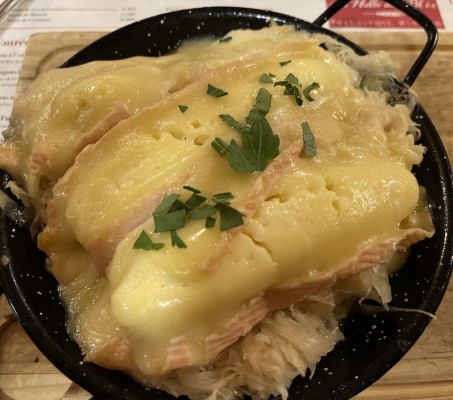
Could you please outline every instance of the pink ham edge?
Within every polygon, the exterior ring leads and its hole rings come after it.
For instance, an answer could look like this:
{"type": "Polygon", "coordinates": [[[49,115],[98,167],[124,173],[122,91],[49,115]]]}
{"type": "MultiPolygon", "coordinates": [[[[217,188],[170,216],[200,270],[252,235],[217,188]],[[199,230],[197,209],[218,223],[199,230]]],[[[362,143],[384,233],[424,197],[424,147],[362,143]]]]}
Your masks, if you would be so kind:
{"type": "MultiPolygon", "coordinates": [[[[301,301],[313,294],[323,289],[329,288],[339,281],[351,275],[373,268],[386,261],[398,250],[403,250],[415,242],[432,236],[432,232],[428,232],[418,228],[407,230],[400,238],[390,239],[379,244],[364,248],[360,255],[334,274],[327,274],[312,281],[297,281],[267,290],[265,293],[261,293],[242,306],[224,326],[208,336],[205,341],[205,347],[207,355],[206,363],[210,363],[225,349],[247,334],[265,317],[268,312],[284,308],[301,301]]],[[[194,365],[190,350],[190,345],[184,335],[172,340],[168,350],[168,354],[163,373],[167,373],[178,368],[187,367],[194,365]]]]}
{"type": "Polygon", "coordinates": [[[95,143],[106,133],[120,122],[128,118],[134,114],[129,110],[125,104],[121,103],[116,104],[109,114],[108,114],[98,123],[86,134],[82,136],[76,145],[75,150],[75,157],[85,147],[90,144],[95,143]]]}
{"type": "MultiPolygon", "coordinates": [[[[268,311],[263,294],[254,298],[242,306],[230,320],[224,326],[207,337],[205,343],[208,363],[217,357],[221,351],[236,342],[238,338],[245,335],[257,324],[264,318],[268,311]]],[[[185,336],[180,336],[171,340],[166,362],[163,373],[165,374],[179,368],[188,367],[193,365],[192,353],[190,349],[190,344],[185,336]]]]}
{"type": "MultiPolygon", "coordinates": [[[[96,142],[106,133],[121,121],[132,115],[124,104],[121,103],[116,105],[93,129],[81,137],[74,145],[73,158],[69,162],[67,168],[70,168],[74,161],[77,155],[81,151],[88,145],[96,142]]],[[[50,163],[53,161],[49,157],[49,149],[47,144],[39,143],[32,151],[30,157],[29,170],[32,174],[48,176],[44,169],[51,167],[50,163]]],[[[57,179],[60,177],[49,176],[50,179],[57,179]]]]}
{"type": "Polygon", "coordinates": [[[334,273],[322,275],[315,280],[309,281],[297,280],[269,289],[266,293],[266,299],[269,310],[273,310],[285,308],[304,299],[310,295],[318,291],[332,286],[340,280],[344,279],[351,275],[357,274],[366,270],[371,269],[384,262],[388,261],[396,251],[406,250],[411,245],[426,238],[432,237],[433,233],[419,228],[414,228],[403,232],[400,235],[377,244],[365,247],[355,259],[349,261],[345,266],[334,273]]]}

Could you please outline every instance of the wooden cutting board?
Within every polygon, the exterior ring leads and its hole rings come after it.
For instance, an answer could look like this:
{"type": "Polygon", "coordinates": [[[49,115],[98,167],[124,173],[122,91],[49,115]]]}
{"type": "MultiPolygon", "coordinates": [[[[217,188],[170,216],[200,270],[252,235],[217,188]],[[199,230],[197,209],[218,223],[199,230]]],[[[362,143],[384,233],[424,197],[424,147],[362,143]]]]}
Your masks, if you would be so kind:
{"type": "MultiPolygon", "coordinates": [[[[422,336],[398,364],[377,382],[356,397],[357,400],[434,399],[453,399],[453,281],[449,286],[434,320],[429,325],[422,336]]],[[[40,352],[33,344],[13,316],[5,298],[0,296],[0,400],[58,400],[62,399],[83,400],[90,399],[91,396],[59,372],[40,352]]],[[[424,107],[439,132],[451,161],[453,157],[453,33],[441,32],[438,48],[412,88],[418,93],[420,102],[424,107]]],[[[95,32],[36,33],[29,41],[17,90],[19,95],[43,71],[56,67],[84,46],[103,34],[95,32]]],[[[424,42],[424,32],[385,32],[359,33],[343,33],[352,40],[370,51],[387,50],[397,61],[397,68],[402,78],[418,54],[424,42]]]]}

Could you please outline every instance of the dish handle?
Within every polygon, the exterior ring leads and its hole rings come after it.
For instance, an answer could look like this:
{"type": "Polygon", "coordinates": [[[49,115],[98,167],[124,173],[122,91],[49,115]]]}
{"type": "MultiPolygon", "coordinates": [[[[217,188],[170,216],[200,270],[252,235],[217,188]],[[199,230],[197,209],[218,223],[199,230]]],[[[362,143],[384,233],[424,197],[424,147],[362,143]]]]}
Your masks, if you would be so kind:
{"type": "MultiPolygon", "coordinates": [[[[383,0],[408,16],[424,29],[427,36],[427,39],[424,47],[404,78],[403,83],[410,87],[415,81],[429,59],[437,44],[438,38],[438,32],[436,27],[432,21],[424,14],[416,8],[402,0],[383,0]]],[[[337,0],[316,19],[313,23],[314,25],[321,26],[347,5],[352,0],[337,0]]]]}

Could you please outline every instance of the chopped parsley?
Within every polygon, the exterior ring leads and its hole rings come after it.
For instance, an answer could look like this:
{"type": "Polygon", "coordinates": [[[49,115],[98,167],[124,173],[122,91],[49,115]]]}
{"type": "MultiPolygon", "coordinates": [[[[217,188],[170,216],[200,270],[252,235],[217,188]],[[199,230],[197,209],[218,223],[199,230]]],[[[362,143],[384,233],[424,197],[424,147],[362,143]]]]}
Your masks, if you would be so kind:
{"type": "Polygon", "coordinates": [[[269,162],[279,154],[279,147],[280,141],[278,136],[274,134],[270,125],[265,118],[270,109],[271,105],[272,96],[265,88],[260,88],[253,106],[246,118],[246,124],[241,123],[228,114],[224,114],[218,115],[221,119],[237,131],[242,137],[242,146],[233,138],[228,145],[223,139],[217,137],[210,143],[219,154],[227,156],[231,168],[238,173],[251,173],[264,170],[269,162]]]}
{"type": "Polygon", "coordinates": [[[309,122],[304,122],[301,124],[302,130],[303,140],[305,152],[305,156],[308,157],[312,157],[316,156],[317,152],[316,144],[314,136],[308,123],[309,122]]]}
{"type": "Polygon", "coordinates": [[[238,133],[243,134],[249,132],[250,128],[248,125],[241,123],[234,119],[231,115],[227,114],[220,114],[219,117],[225,122],[232,127],[238,131],[238,133]]]}
{"type": "Polygon", "coordinates": [[[207,89],[207,94],[216,98],[221,97],[228,95],[228,92],[224,91],[221,89],[214,86],[210,84],[208,84],[207,89]]]}
{"type": "MultiPolygon", "coordinates": [[[[298,106],[302,106],[303,100],[300,89],[302,87],[297,77],[293,74],[289,73],[284,80],[275,82],[273,86],[282,86],[285,88],[284,95],[294,96],[295,101],[298,106]]],[[[316,82],[314,82],[308,86],[304,89],[302,93],[305,98],[310,102],[315,100],[311,95],[312,91],[319,88],[321,86],[316,82]]]]}
{"type": "Polygon", "coordinates": [[[176,202],[181,203],[179,200],[180,195],[175,193],[167,196],[166,196],[155,210],[153,214],[153,216],[158,216],[165,215],[170,212],[174,209],[176,202]]]}
{"type": "Polygon", "coordinates": [[[294,96],[297,105],[300,106],[303,104],[303,100],[299,89],[300,85],[297,77],[291,73],[289,74],[288,74],[284,80],[275,82],[273,86],[282,86],[285,88],[284,93],[284,95],[294,96]]]}
{"type": "Polygon", "coordinates": [[[139,236],[135,242],[133,246],[134,249],[142,249],[147,251],[152,250],[158,250],[164,247],[166,245],[163,243],[156,243],[152,241],[148,234],[144,231],[142,231],[139,236]]]}
{"type": "Polygon", "coordinates": [[[231,193],[232,192],[224,192],[216,194],[211,198],[217,203],[227,205],[231,204],[231,202],[234,197],[231,193]]]}
{"type": "Polygon", "coordinates": [[[176,232],[176,230],[170,230],[171,238],[171,242],[172,246],[180,248],[187,248],[187,246],[184,241],[180,238],[176,232]]]}
{"type": "Polygon", "coordinates": [[[174,230],[182,228],[185,226],[185,222],[186,210],[183,208],[178,209],[166,212],[167,213],[157,215],[153,213],[155,225],[155,231],[156,233],[174,230]]]}
{"type": "Polygon", "coordinates": [[[170,232],[172,240],[172,245],[177,247],[184,248],[185,246],[184,242],[176,235],[176,230],[184,227],[186,220],[186,209],[184,203],[179,200],[180,194],[170,194],[164,198],[160,204],[153,213],[154,223],[155,226],[154,230],[156,233],[165,232],[170,232]]]}
{"type": "Polygon", "coordinates": [[[211,143],[212,147],[222,156],[227,154],[229,147],[229,146],[224,140],[219,137],[216,137],[211,143]]]}
{"type": "Polygon", "coordinates": [[[262,83],[273,83],[273,78],[275,78],[275,75],[271,73],[265,74],[267,73],[263,73],[259,78],[259,82],[262,83]]]}
{"type": "Polygon", "coordinates": [[[305,98],[310,102],[314,101],[315,99],[311,96],[311,92],[316,89],[320,88],[320,86],[317,82],[313,82],[313,83],[304,89],[303,93],[305,98]]]}
{"type": "Polygon", "coordinates": [[[184,207],[189,210],[193,210],[200,206],[206,199],[206,197],[202,196],[200,191],[189,186],[183,186],[183,188],[187,190],[192,192],[192,194],[190,198],[184,203],[184,207]]]}
{"type": "Polygon", "coordinates": [[[201,207],[197,210],[193,210],[190,214],[190,218],[193,220],[205,219],[210,218],[214,218],[212,217],[217,211],[217,210],[214,206],[210,205],[203,205],[205,206],[201,207]]]}
{"type": "Polygon", "coordinates": [[[266,89],[260,88],[256,98],[255,103],[249,113],[246,119],[247,124],[251,125],[257,121],[263,120],[269,111],[271,106],[272,96],[266,89]]]}
{"type": "Polygon", "coordinates": [[[184,113],[187,111],[189,107],[184,105],[179,105],[178,107],[181,112],[184,113]]]}
{"type": "Polygon", "coordinates": [[[251,173],[264,170],[270,161],[279,154],[279,147],[280,141],[278,136],[273,133],[272,128],[265,118],[254,121],[250,127],[250,132],[243,135],[242,139],[242,147],[233,139],[230,143],[228,154],[228,158],[230,165],[235,172],[246,173],[251,173]]]}
{"type": "Polygon", "coordinates": [[[215,225],[216,220],[213,216],[217,213],[219,213],[220,219],[220,229],[222,232],[243,224],[243,214],[231,206],[231,202],[234,197],[230,192],[218,193],[211,198],[214,204],[210,205],[208,204],[195,211],[189,215],[189,218],[194,220],[199,219],[205,219],[205,226],[209,228],[215,225]]]}
{"type": "MultiPolygon", "coordinates": [[[[173,193],[166,196],[155,210],[153,214],[155,228],[154,233],[170,232],[172,246],[180,248],[187,248],[186,244],[178,235],[177,230],[186,226],[188,220],[196,220],[205,219],[205,228],[212,228],[217,223],[216,215],[218,215],[220,222],[220,230],[224,231],[243,224],[243,214],[231,206],[231,202],[235,197],[229,192],[218,193],[212,196],[210,203],[207,203],[207,197],[201,195],[200,191],[189,186],[182,187],[191,192],[191,196],[184,202],[180,200],[180,194],[173,193]]],[[[158,250],[164,247],[165,243],[155,243],[145,231],[142,231],[133,246],[134,249],[151,250],[158,250]]]]}
{"type": "Polygon", "coordinates": [[[288,61],[279,62],[280,66],[282,67],[292,62],[290,61],[292,60],[286,60],[288,61]]]}
{"type": "Polygon", "coordinates": [[[217,203],[216,206],[220,216],[220,230],[223,231],[228,230],[235,227],[243,224],[243,214],[233,208],[227,204],[221,203],[217,203]]]}

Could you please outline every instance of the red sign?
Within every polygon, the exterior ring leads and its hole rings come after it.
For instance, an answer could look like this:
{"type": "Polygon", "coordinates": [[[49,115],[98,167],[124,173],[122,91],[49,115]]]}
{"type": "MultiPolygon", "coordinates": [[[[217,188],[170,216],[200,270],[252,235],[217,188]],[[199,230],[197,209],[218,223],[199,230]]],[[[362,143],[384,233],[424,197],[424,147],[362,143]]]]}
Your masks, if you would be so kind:
{"type": "MultiPolygon", "coordinates": [[[[399,10],[381,0],[351,0],[345,7],[329,20],[330,26],[333,28],[384,28],[419,28],[420,26],[409,17],[399,10]]],[[[444,25],[436,0],[407,0],[408,3],[417,8],[433,21],[437,28],[442,29],[444,25]]],[[[334,0],[326,0],[328,7],[336,1],[334,0]]]]}

